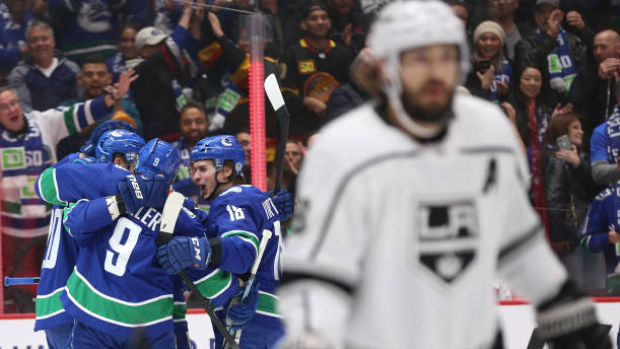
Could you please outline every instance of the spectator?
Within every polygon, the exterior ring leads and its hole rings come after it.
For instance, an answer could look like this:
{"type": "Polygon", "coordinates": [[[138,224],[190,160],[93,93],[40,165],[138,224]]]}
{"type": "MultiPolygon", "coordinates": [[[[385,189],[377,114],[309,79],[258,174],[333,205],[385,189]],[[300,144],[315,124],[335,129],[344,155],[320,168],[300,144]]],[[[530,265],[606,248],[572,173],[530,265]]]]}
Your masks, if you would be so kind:
{"type": "Polygon", "coordinates": [[[329,0],[327,3],[329,4],[332,24],[330,38],[337,43],[345,46],[351,49],[353,53],[357,53],[365,46],[366,38],[366,34],[369,28],[369,22],[362,11],[359,1],[349,0],[329,0]]]}
{"type": "Polygon", "coordinates": [[[288,190],[294,198],[295,197],[296,187],[296,180],[302,165],[303,158],[302,155],[303,154],[302,149],[303,145],[301,145],[298,141],[288,140],[286,146],[285,155],[285,159],[283,169],[282,188],[288,190]]]}
{"type": "Polygon", "coordinates": [[[511,65],[505,57],[502,48],[505,43],[505,34],[502,28],[496,23],[492,21],[486,21],[479,24],[474,31],[473,40],[473,48],[471,56],[472,64],[474,68],[468,75],[465,87],[469,90],[471,94],[492,101],[497,101],[504,98],[508,93],[509,85],[513,74],[511,65]]]}
{"type": "Polygon", "coordinates": [[[246,161],[243,169],[243,173],[247,183],[251,183],[252,178],[251,175],[251,151],[252,149],[251,136],[248,129],[244,128],[235,134],[235,136],[243,148],[246,161]]]}
{"type": "Polygon", "coordinates": [[[571,103],[574,107],[585,112],[584,129],[586,137],[586,144],[588,144],[594,128],[604,122],[612,112],[616,102],[614,97],[616,92],[613,77],[620,72],[620,35],[612,30],[603,30],[595,35],[593,49],[594,53],[595,63],[588,66],[588,69],[579,72],[567,96],[567,102],[571,103]]]}
{"type": "Polygon", "coordinates": [[[515,86],[508,99],[510,105],[516,112],[515,119],[518,131],[527,151],[531,178],[530,197],[546,229],[548,230],[548,223],[544,192],[541,146],[542,140],[550,120],[555,116],[571,111],[571,106],[562,107],[558,104],[555,109],[550,108],[548,93],[543,82],[543,75],[539,68],[534,66],[525,66],[515,77],[515,86]]]}
{"type": "Polygon", "coordinates": [[[469,8],[467,4],[463,1],[461,0],[450,0],[446,2],[452,9],[456,15],[462,22],[465,28],[468,29],[469,17],[469,8]]]}
{"type": "Polygon", "coordinates": [[[351,64],[348,82],[335,89],[331,96],[327,104],[327,116],[325,122],[328,122],[345,113],[361,105],[371,97],[366,91],[363,83],[364,79],[368,79],[370,75],[374,73],[374,58],[371,53],[369,48],[364,48],[359,53],[351,64]]]}
{"type": "Polygon", "coordinates": [[[542,64],[544,79],[554,93],[552,97],[556,103],[561,100],[569,89],[578,72],[587,68],[587,47],[591,47],[594,35],[593,31],[586,25],[578,12],[574,11],[568,12],[566,18],[569,24],[577,30],[579,37],[564,30],[560,24],[565,15],[559,8],[559,0],[536,0],[535,17],[538,29],[536,34],[524,39],[517,44],[515,50],[515,61],[520,64],[535,65],[542,64]]]}
{"type": "MultiPolygon", "coordinates": [[[[209,13],[208,17],[215,40],[199,52],[199,58],[202,65],[207,71],[208,79],[211,89],[217,93],[207,101],[207,112],[210,116],[210,131],[214,132],[219,131],[223,128],[227,118],[231,111],[241,103],[248,101],[249,93],[249,75],[250,63],[249,44],[247,36],[247,31],[243,28],[241,37],[236,45],[230,38],[226,36],[218,17],[213,13],[209,13]]],[[[265,52],[264,63],[265,77],[276,71],[275,60],[265,52]]],[[[266,109],[271,111],[271,106],[266,109]]]]}
{"type": "Polygon", "coordinates": [[[338,46],[327,37],[331,24],[326,6],[319,2],[310,2],[304,9],[301,25],[306,35],[298,44],[289,48],[283,55],[281,66],[281,77],[286,102],[292,115],[290,132],[291,136],[305,138],[319,127],[321,121],[326,115],[327,103],[333,90],[346,80],[348,73],[347,68],[351,60],[349,51],[344,47],[338,46]]]}
{"type": "Polygon", "coordinates": [[[59,53],[54,51],[55,44],[54,33],[51,27],[47,23],[37,21],[32,23],[26,32],[27,45],[32,57],[19,62],[9,75],[9,84],[18,94],[22,106],[26,112],[34,110],[41,111],[56,107],[64,100],[79,98],[79,87],[77,81],[77,77],[80,72],[78,65],[64,57],[59,53]]]}
{"type": "Polygon", "coordinates": [[[117,51],[117,42],[120,30],[120,15],[124,13],[126,1],[122,0],[84,0],[78,1],[48,0],[51,16],[53,20],[54,27],[58,33],[59,47],[67,58],[79,63],[89,55],[98,54],[107,57],[113,56],[117,51]]]}
{"type": "Polygon", "coordinates": [[[612,185],[620,180],[620,161],[619,157],[620,149],[620,110],[618,106],[620,103],[620,99],[616,98],[616,105],[612,114],[607,121],[596,127],[593,132],[590,144],[590,153],[592,169],[592,174],[594,182],[600,185],[612,185]]]}
{"type": "Polygon", "coordinates": [[[501,26],[506,35],[505,45],[506,49],[506,55],[509,60],[514,60],[515,48],[516,44],[521,40],[529,37],[535,34],[533,29],[526,22],[514,22],[515,12],[519,6],[519,0],[489,0],[489,7],[491,18],[501,26]]]}
{"type": "MultiPolygon", "coordinates": [[[[69,134],[75,133],[107,115],[117,100],[127,92],[129,85],[135,78],[129,78],[133,72],[129,71],[121,77],[117,90],[105,96],[66,108],[55,108],[42,112],[36,111],[24,112],[19,102],[16,91],[7,87],[0,88],[0,132],[3,140],[0,144],[2,155],[2,235],[3,274],[7,276],[27,276],[38,275],[42,260],[50,218],[51,208],[36,196],[34,186],[36,178],[47,168],[57,161],[56,146],[58,142],[69,134]]],[[[34,312],[32,300],[35,294],[34,287],[21,288],[12,287],[5,290],[5,302],[13,311],[34,312]]]]}
{"type": "Polygon", "coordinates": [[[27,48],[25,40],[25,32],[27,28],[34,20],[32,13],[26,9],[26,1],[22,0],[8,0],[1,4],[0,15],[0,86],[5,86],[8,82],[7,77],[10,71],[17,65],[19,61],[27,52],[27,48]]]}
{"type": "Polygon", "coordinates": [[[578,115],[573,112],[553,117],[543,138],[542,153],[543,180],[549,225],[550,245],[569,273],[578,285],[583,285],[583,279],[584,259],[583,252],[579,247],[579,230],[585,219],[588,207],[598,190],[592,179],[591,174],[590,162],[588,156],[583,150],[583,132],[578,115]]]}
{"type": "Polygon", "coordinates": [[[107,59],[109,70],[112,74],[112,81],[117,82],[120,75],[128,69],[133,69],[138,62],[139,55],[136,43],[136,37],[141,28],[139,24],[133,22],[129,22],[124,25],[120,35],[120,45],[119,43],[120,52],[113,56],[107,59]]]}
{"type": "Polygon", "coordinates": [[[182,93],[180,85],[190,78],[197,76],[197,55],[201,31],[200,26],[204,12],[203,1],[199,0],[195,11],[191,2],[185,2],[183,8],[183,13],[178,25],[169,37],[159,30],[153,27],[142,28],[136,37],[136,45],[142,60],[135,68],[140,77],[132,86],[132,95],[135,103],[143,119],[143,133],[146,140],[158,137],[164,140],[171,140],[180,138],[179,127],[179,114],[184,104],[185,97],[182,93]]]}
{"type": "Polygon", "coordinates": [[[208,123],[206,113],[202,105],[193,101],[189,101],[182,109],[180,115],[180,122],[181,138],[172,144],[176,146],[179,151],[181,158],[181,164],[179,167],[177,176],[173,184],[173,189],[179,192],[185,196],[192,199],[197,206],[206,206],[207,202],[204,199],[200,189],[192,180],[189,166],[191,151],[198,141],[208,136],[208,123]]]}
{"type": "MultiPolygon", "coordinates": [[[[109,71],[105,58],[99,55],[93,55],[88,57],[83,61],[81,73],[78,77],[78,82],[83,90],[83,98],[66,100],[59,105],[69,107],[74,104],[99,97],[107,93],[105,89],[112,83],[112,76],[109,71]]],[[[127,98],[123,98],[115,104],[114,110],[101,120],[103,121],[111,118],[128,122],[139,130],[141,130],[141,119],[140,115],[132,101],[127,98]]],[[[77,133],[64,138],[57,146],[57,152],[59,160],[72,153],[78,151],[81,146],[90,138],[90,134],[95,125],[92,125],[77,133]]]]}

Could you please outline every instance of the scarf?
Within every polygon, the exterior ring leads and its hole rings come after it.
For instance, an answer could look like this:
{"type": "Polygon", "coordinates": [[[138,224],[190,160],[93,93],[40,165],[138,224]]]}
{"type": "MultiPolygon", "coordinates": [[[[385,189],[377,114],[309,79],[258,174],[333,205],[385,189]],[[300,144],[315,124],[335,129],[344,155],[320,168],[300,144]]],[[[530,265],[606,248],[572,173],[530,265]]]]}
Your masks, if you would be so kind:
{"type": "MultiPolygon", "coordinates": [[[[567,34],[564,29],[560,28],[560,32],[556,39],[558,43],[558,47],[547,56],[550,82],[551,88],[562,93],[567,92],[576,76],[578,71],[572,53],[571,53],[567,34]]],[[[538,39],[542,39],[542,34],[538,29],[537,34],[538,39]]]]}
{"type": "Polygon", "coordinates": [[[535,101],[528,104],[528,126],[530,135],[528,144],[530,165],[532,183],[531,187],[533,196],[534,206],[548,234],[549,230],[549,224],[547,215],[543,183],[542,164],[541,137],[547,124],[544,117],[540,120],[541,113],[537,110],[535,101]]]}
{"type": "Polygon", "coordinates": [[[607,148],[608,161],[611,163],[615,163],[619,153],[620,145],[620,110],[617,104],[614,109],[612,114],[607,122],[606,130],[609,141],[607,148]]]}

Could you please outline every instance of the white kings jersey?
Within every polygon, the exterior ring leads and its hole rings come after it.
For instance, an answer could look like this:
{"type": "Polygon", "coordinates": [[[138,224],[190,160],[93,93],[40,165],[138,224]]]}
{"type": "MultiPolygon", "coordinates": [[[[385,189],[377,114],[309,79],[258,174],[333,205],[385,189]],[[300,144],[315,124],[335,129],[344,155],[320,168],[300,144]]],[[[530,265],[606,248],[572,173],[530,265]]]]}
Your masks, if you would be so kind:
{"type": "Polygon", "coordinates": [[[504,278],[515,290],[537,304],[556,295],[568,276],[546,244],[538,219],[527,198],[529,176],[523,150],[518,143],[516,132],[498,107],[474,97],[457,95],[454,102],[454,115],[444,137],[434,142],[420,143],[387,122],[369,105],[362,106],[328,125],[311,148],[299,178],[298,198],[301,206],[283,258],[284,273],[280,309],[285,317],[288,335],[293,338],[309,333],[328,339],[337,348],[491,349],[499,331],[493,283],[497,276],[504,278]]]}

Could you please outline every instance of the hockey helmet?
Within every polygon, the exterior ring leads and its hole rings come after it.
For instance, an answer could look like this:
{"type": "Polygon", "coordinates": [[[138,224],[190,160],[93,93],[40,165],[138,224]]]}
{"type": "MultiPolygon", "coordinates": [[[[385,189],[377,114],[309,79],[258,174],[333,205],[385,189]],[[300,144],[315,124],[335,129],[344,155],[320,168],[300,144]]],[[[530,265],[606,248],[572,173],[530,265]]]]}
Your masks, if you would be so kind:
{"type": "Polygon", "coordinates": [[[234,136],[230,135],[221,135],[217,136],[209,137],[198,142],[191,152],[191,161],[208,160],[213,160],[217,171],[221,170],[226,160],[231,160],[234,164],[234,170],[237,176],[243,176],[242,169],[245,163],[245,157],[243,148],[234,136]]]}
{"type": "Polygon", "coordinates": [[[144,139],[140,136],[133,132],[122,129],[115,129],[106,132],[98,139],[95,151],[97,161],[104,163],[108,163],[112,162],[114,153],[119,153],[123,154],[128,162],[134,162],[137,158],[141,148],[145,145],[144,139]]]}
{"type": "Polygon", "coordinates": [[[175,177],[180,164],[180,153],[176,147],[158,138],[154,138],[145,145],[140,152],[136,164],[135,173],[144,176],[151,178],[156,177],[161,177],[171,182],[175,177]]]}

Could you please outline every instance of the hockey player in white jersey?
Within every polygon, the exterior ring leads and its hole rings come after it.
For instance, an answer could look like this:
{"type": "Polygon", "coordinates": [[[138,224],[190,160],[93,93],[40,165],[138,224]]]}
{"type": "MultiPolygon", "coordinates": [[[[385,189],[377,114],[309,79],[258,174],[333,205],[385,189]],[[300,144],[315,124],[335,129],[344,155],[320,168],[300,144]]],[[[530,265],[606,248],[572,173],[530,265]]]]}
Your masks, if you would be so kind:
{"type": "Polygon", "coordinates": [[[499,275],[518,293],[527,297],[537,309],[536,317],[542,335],[555,348],[611,348],[610,339],[598,324],[593,304],[576,289],[546,243],[538,218],[527,199],[528,168],[512,127],[498,107],[471,96],[454,95],[455,86],[468,73],[468,50],[462,25],[446,4],[436,1],[394,1],[381,12],[370,34],[370,46],[378,60],[378,77],[383,95],[383,103],[362,106],[328,125],[310,149],[299,178],[298,198],[301,206],[284,254],[280,309],[285,318],[287,332],[282,348],[486,349],[503,347],[492,282],[499,275]]]}

